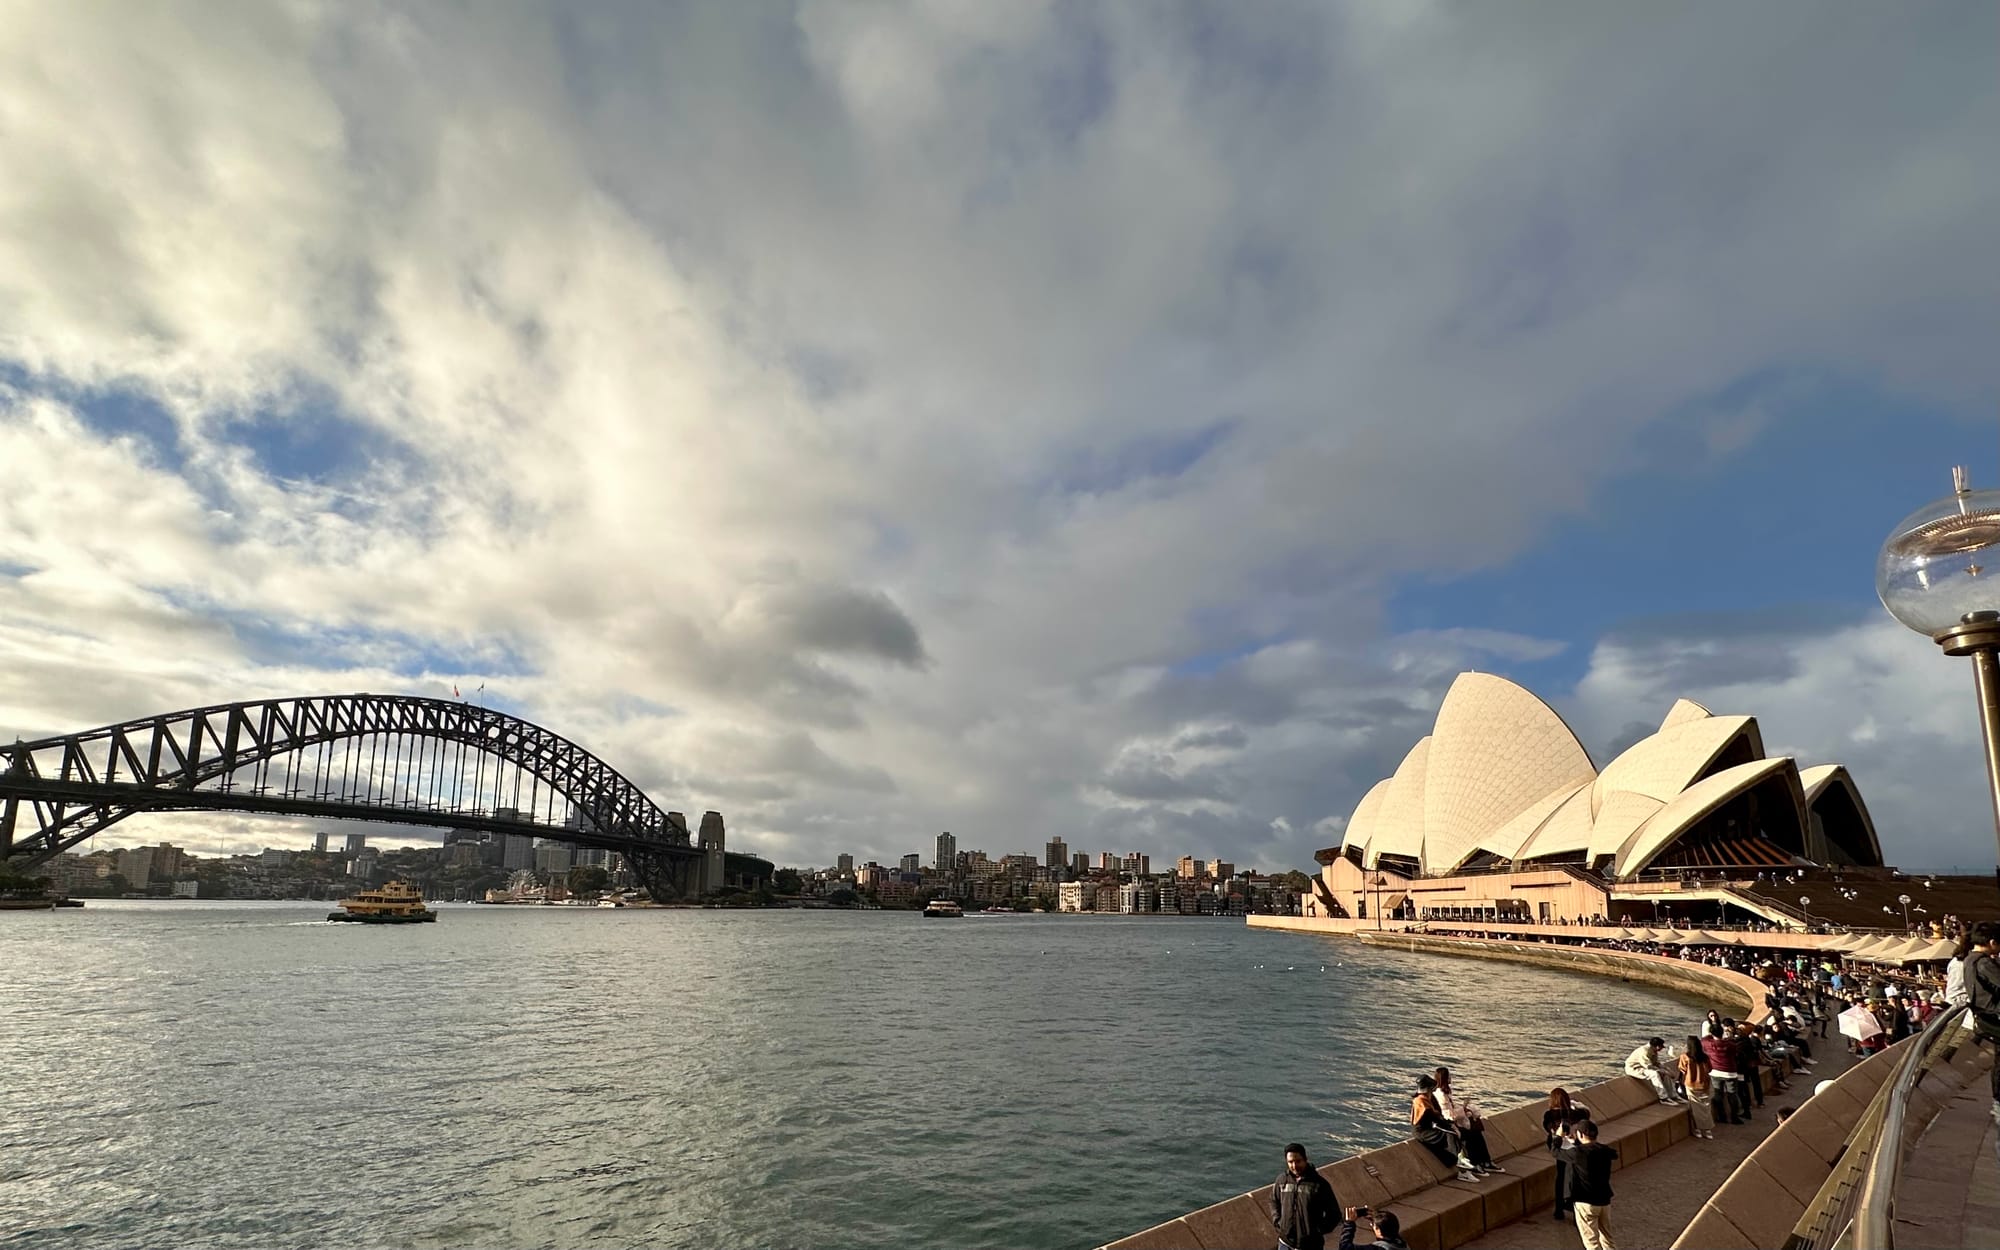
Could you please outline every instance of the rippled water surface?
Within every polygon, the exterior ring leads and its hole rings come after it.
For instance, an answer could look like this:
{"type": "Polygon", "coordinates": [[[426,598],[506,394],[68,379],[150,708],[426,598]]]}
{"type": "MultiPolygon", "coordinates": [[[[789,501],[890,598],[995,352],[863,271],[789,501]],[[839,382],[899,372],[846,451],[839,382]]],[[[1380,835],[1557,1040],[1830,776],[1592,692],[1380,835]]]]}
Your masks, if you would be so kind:
{"type": "Polygon", "coordinates": [[[0,914],[0,1244],[40,1246],[1091,1246],[1270,1180],[1286,1140],[1304,1140],[1322,1157],[1397,1140],[1411,1075],[1443,1061],[1489,1106],[1518,1102],[1559,1083],[1605,1077],[1645,1033],[1686,1034],[1701,1007],[1662,991],[1535,969],[1371,950],[1335,939],[1252,930],[1235,920],[1021,916],[930,922],[908,913],[744,913],[447,907],[438,925],[384,928],[324,924],[325,904],[92,903],[81,911],[0,914]]]}

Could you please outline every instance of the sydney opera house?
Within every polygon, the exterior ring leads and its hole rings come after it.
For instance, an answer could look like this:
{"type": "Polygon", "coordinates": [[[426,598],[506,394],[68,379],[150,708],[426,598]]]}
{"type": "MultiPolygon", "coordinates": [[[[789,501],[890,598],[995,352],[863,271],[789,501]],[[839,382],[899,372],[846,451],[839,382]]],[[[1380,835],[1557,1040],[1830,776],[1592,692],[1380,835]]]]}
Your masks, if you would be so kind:
{"type": "Polygon", "coordinates": [[[1415,743],[1394,773],[1369,789],[1348,820],[1342,845],[1319,852],[1322,873],[1307,907],[1313,914],[1395,915],[1418,919],[1471,915],[1547,923],[1583,916],[1652,915],[1665,903],[1682,914],[1698,903],[1736,919],[1758,918],[1793,927],[1811,913],[1774,889],[1747,893],[1726,882],[1795,882],[1832,871],[1861,880],[1889,875],[1868,809],[1846,768],[1831,763],[1802,768],[1790,756],[1767,757],[1756,720],[1748,715],[1717,715],[1689,700],[1676,701],[1657,730],[1599,769],[1561,717],[1529,691],[1500,677],[1468,671],[1456,679],[1439,709],[1432,734],[1415,743]]]}

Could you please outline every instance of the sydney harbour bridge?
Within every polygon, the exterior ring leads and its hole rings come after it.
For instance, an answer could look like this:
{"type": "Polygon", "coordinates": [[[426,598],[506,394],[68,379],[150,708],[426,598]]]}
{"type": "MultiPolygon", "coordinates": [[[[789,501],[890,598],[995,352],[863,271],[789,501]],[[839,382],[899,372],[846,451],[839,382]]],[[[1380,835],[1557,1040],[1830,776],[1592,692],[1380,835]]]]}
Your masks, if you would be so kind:
{"type": "Polygon", "coordinates": [[[172,712],[65,735],[0,746],[0,866],[20,875],[134,813],[205,810],[380,822],[545,838],[617,852],[655,899],[683,898],[771,878],[770,861],[726,851],[722,815],[708,811],[693,836],[681,812],[663,810],[613,767],[572,741],[526,720],[462,701],[362,693],[258,700],[172,712]]]}

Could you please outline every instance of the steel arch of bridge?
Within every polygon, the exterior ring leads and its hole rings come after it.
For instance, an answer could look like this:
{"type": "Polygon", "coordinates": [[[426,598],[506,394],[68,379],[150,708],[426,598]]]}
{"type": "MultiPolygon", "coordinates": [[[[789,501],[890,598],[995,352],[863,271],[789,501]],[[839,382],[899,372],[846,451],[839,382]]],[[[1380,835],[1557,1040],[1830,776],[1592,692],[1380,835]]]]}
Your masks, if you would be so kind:
{"type": "Polygon", "coordinates": [[[375,821],[546,837],[620,852],[655,893],[687,894],[703,880],[703,859],[721,860],[722,818],[712,812],[703,819],[701,846],[694,845],[683,817],[661,809],[628,779],[586,749],[530,721],[461,701],[362,693],[248,701],[180,711],[0,748],[0,860],[16,872],[32,868],[137,811],[222,810],[375,821]]]}

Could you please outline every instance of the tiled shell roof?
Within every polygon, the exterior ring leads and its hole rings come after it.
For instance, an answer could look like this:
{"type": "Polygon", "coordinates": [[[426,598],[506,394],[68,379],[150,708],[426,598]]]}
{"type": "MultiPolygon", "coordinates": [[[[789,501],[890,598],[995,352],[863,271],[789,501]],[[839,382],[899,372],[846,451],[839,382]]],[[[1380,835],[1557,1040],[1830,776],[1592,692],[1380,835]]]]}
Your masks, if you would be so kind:
{"type": "Polygon", "coordinates": [[[1551,793],[1590,779],[1595,771],[1587,753],[1561,718],[1543,702],[1518,685],[1490,674],[1464,673],[1454,681],[1438,713],[1428,760],[1424,807],[1423,869],[1434,873],[1456,868],[1474,853],[1482,837],[1551,793]]]}

